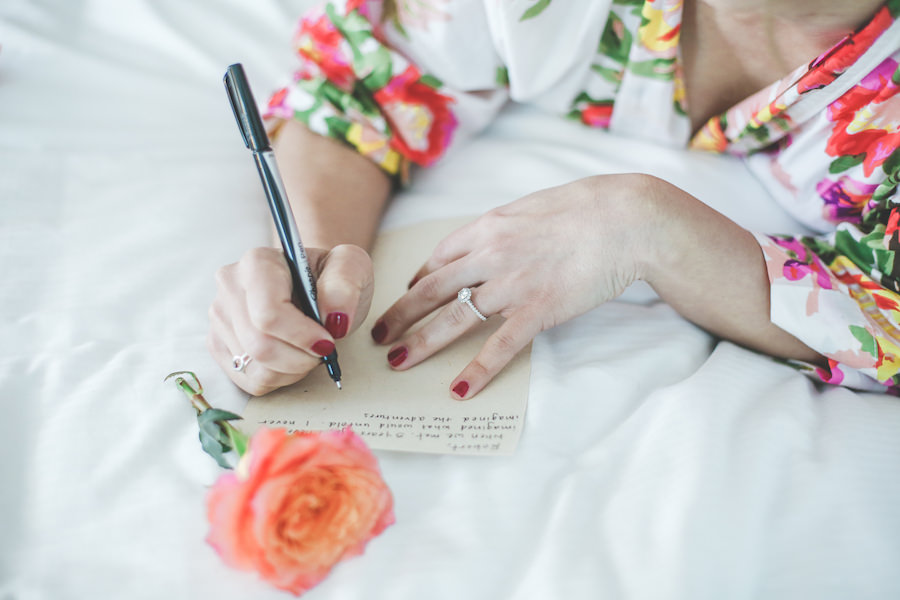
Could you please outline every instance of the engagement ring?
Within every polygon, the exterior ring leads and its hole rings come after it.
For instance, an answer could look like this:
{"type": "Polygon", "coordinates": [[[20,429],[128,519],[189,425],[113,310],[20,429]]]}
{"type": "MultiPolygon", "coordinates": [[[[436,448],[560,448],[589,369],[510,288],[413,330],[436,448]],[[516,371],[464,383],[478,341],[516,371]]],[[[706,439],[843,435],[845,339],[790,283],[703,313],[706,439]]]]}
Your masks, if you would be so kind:
{"type": "Polygon", "coordinates": [[[467,287],[461,289],[458,293],[457,299],[461,303],[467,304],[479,319],[483,321],[487,320],[487,317],[479,311],[472,301],[472,290],[467,287]]]}

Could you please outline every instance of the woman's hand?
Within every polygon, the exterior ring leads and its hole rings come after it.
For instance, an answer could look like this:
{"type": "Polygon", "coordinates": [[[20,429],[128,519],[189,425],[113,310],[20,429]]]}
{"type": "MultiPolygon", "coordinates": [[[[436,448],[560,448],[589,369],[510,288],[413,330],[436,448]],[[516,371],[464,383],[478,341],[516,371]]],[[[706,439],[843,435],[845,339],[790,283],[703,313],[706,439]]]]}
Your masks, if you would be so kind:
{"type": "Polygon", "coordinates": [[[319,364],[321,357],[331,353],[335,340],[345,336],[363,322],[369,309],[373,290],[373,275],[371,259],[363,249],[352,245],[339,245],[328,252],[312,248],[308,249],[309,261],[317,277],[318,304],[324,327],[304,315],[291,301],[291,277],[283,253],[273,248],[258,248],[251,250],[238,262],[221,268],[217,273],[217,295],[209,310],[210,328],[207,345],[216,361],[237,385],[255,396],[298,381],[319,364]],[[232,360],[245,354],[252,358],[243,370],[234,370],[232,360]]]}
{"type": "Polygon", "coordinates": [[[445,238],[413,279],[409,292],[396,301],[377,322],[371,333],[377,343],[392,344],[387,357],[393,369],[404,370],[419,363],[482,322],[472,309],[456,300],[460,288],[472,287],[472,302],[484,315],[499,315],[506,320],[487,341],[479,353],[450,384],[456,398],[469,398],[478,393],[509,361],[541,331],[567,321],[621,294],[632,282],[643,277],[645,249],[654,234],[654,223],[646,218],[647,197],[655,191],[657,179],[642,175],[595,176],[534,193],[490,212],[445,238]],[[440,306],[444,306],[431,321],[412,333],[406,331],[415,323],[440,306]]]}

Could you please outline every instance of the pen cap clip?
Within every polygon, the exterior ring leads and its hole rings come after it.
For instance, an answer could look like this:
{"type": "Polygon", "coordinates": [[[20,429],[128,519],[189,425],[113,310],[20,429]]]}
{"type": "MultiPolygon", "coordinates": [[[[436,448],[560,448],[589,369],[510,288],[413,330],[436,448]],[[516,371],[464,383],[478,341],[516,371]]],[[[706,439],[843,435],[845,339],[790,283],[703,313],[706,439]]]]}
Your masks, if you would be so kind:
{"type": "Polygon", "coordinates": [[[269,140],[262,122],[247,79],[241,63],[229,65],[224,76],[224,82],[231,106],[245,145],[253,151],[262,151],[270,149],[269,140]]]}

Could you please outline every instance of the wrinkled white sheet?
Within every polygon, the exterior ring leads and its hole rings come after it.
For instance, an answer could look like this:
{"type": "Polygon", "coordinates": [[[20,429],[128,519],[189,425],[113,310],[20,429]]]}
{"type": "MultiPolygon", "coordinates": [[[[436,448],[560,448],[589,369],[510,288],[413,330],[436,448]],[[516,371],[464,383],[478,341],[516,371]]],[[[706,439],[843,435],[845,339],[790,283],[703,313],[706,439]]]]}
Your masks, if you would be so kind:
{"type": "MultiPolygon", "coordinates": [[[[250,158],[240,142],[220,81],[226,65],[241,60],[260,96],[290,68],[289,33],[304,0],[3,0],[0,9],[0,437],[0,597],[4,600],[111,598],[286,598],[252,574],[227,569],[205,542],[204,493],[219,471],[200,449],[192,412],[182,395],[161,379],[171,370],[195,369],[212,403],[238,411],[247,400],[219,371],[205,351],[206,309],[214,293],[213,270],[268,240],[269,220],[250,158]]],[[[372,599],[803,598],[900,598],[900,400],[817,386],[787,367],[705,335],[639,289],[535,340],[529,413],[518,453],[512,458],[473,458],[380,452],[378,458],[396,499],[397,523],[370,544],[364,556],[343,563],[308,598],[372,599]]],[[[620,139],[523,108],[513,108],[477,142],[422,177],[390,208],[385,227],[483,210],[536,189],[593,173],[640,170],[667,177],[752,228],[784,232],[798,227],[777,212],[742,166],[726,158],[683,153],[620,139]]]]}

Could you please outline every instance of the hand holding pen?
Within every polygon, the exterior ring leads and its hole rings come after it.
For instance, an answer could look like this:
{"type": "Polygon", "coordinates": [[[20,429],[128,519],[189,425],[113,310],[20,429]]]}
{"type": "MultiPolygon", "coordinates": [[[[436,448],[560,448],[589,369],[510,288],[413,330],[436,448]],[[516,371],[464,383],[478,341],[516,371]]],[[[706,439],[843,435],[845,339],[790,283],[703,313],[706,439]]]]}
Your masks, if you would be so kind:
{"type": "MultiPolygon", "coordinates": [[[[290,274],[292,289],[291,301],[306,316],[321,325],[322,321],[318,306],[316,283],[306,250],[303,246],[266,132],[260,118],[248,83],[240,63],[229,67],[224,78],[225,85],[232,108],[245,144],[252,152],[268,202],[290,274]]],[[[333,342],[323,339],[312,344],[310,349],[320,356],[337,387],[341,388],[341,373],[333,342]]],[[[242,373],[258,356],[239,347],[238,339],[229,345],[226,340],[219,340],[235,352],[231,366],[235,372],[242,373]]],[[[246,293],[250,304],[250,289],[246,293]]],[[[215,316],[212,309],[211,318],[215,316]]]]}

